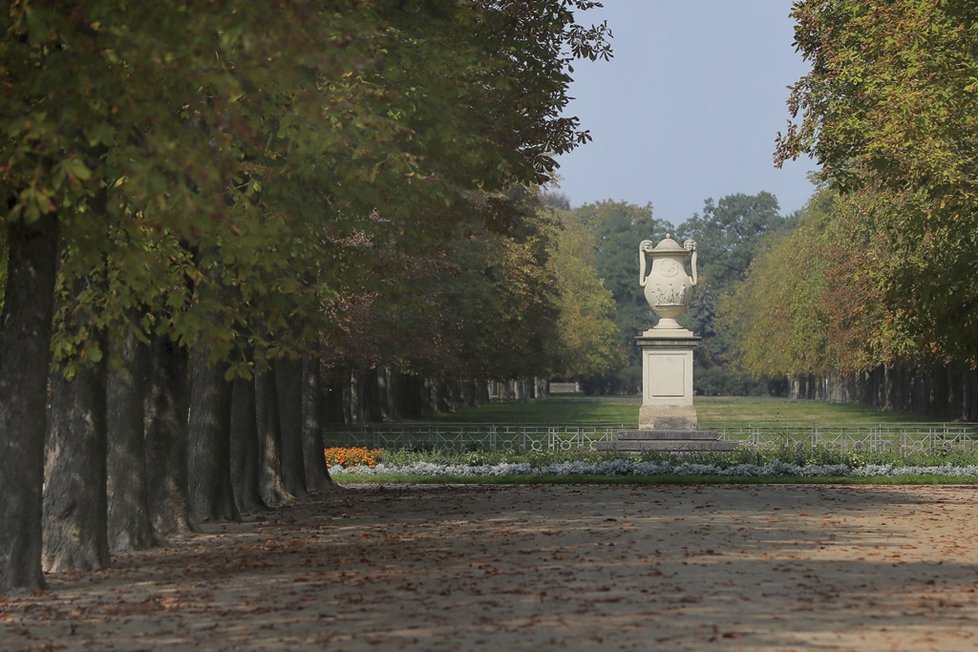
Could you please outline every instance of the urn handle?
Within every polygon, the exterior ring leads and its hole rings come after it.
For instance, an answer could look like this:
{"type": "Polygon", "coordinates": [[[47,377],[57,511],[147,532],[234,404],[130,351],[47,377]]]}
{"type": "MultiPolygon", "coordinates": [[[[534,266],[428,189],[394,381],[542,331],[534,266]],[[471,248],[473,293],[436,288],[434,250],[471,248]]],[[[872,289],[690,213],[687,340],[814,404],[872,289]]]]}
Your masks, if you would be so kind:
{"type": "Polygon", "coordinates": [[[697,283],[697,254],[695,241],[691,239],[686,239],[683,244],[684,249],[692,252],[691,261],[690,261],[692,273],[691,280],[694,287],[697,283]]]}
{"type": "Polygon", "coordinates": [[[640,276],[639,283],[640,287],[645,287],[647,278],[646,273],[647,266],[646,257],[646,253],[653,251],[655,244],[650,240],[642,240],[639,246],[640,276]]]}

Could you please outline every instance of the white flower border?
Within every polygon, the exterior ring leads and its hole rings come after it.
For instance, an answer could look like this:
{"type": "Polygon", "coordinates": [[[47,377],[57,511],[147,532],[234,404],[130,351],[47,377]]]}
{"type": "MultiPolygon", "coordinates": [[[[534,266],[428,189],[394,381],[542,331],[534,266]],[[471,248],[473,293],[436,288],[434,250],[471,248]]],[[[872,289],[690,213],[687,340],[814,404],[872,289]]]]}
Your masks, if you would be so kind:
{"type": "Polygon", "coordinates": [[[872,477],[931,475],[955,477],[978,477],[978,465],[956,466],[952,465],[920,466],[868,465],[853,468],[842,464],[818,465],[800,465],[776,461],[763,465],[741,464],[725,467],[707,464],[658,462],[645,462],[621,459],[597,462],[572,461],[536,466],[526,463],[505,463],[485,465],[459,465],[418,462],[402,465],[386,465],[381,463],[372,468],[364,465],[347,468],[335,466],[329,469],[330,474],[336,476],[348,475],[367,476],[389,473],[422,476],[506,476],[524,474],[538,474],[559,476],[578,475],[619,475],[623,476],[690,475],[757,477],[791,476],[815,477],[826,476],[872,477]]]}

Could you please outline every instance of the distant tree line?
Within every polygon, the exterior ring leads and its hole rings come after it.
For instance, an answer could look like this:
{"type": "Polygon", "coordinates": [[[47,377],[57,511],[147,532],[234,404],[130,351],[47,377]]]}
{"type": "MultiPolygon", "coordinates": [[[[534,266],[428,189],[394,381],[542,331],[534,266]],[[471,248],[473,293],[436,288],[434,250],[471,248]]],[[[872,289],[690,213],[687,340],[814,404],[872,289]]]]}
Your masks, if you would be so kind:
{"type": "MultiPolygon", "coordinates": [[[[625,202],[605,201],[560,211],[564,223],[578,225],[589,231],[592,251],[589,257],[578,256],[582,263],[589,263],[614,302],[614,337],[620,362],[603,370],[566,375],[565,379],[579,381],[585,392],[597,394],[637,393],[641,391],[641,357],[635,338],[656,323],[656,316],[649,306],[638,283],[638,244],[645,239],[659,240],[670,234],[681,241],[687,238],[696,240],[699,253],[699,279],[689,311],[680,321],[702,339],[694,357],[694,392],[708,395],[739,395],[775,392],[786,389],[786,384],[767,378],[757,379],[735,364],[732,333],[719,327],[717,320],[719,307],[745,277],[765,235],[789,230],[796,217],[781,215],[776,198],[766,191],[754,195],[734,194],[715,201],[706,199],[702,214],[696,214],[678,226],[654,217],[652,205],[638,206],[625,202]]],[[[550,198],[551,205],[567,204],[559,198],[550,198]]]]}

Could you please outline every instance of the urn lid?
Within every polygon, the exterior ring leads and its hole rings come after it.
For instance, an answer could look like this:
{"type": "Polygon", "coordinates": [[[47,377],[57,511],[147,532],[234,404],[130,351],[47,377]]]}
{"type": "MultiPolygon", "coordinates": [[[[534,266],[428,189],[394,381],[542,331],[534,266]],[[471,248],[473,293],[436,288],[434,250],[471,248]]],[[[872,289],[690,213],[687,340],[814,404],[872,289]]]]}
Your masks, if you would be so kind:
{"type": "Polygon", "coordinates": [[[686,249],[673,239],[671,238],[671,234],[667,233],[665,238],[655,246],[651,253],[656,254],[664,254],[687,253],[686,249]]]}

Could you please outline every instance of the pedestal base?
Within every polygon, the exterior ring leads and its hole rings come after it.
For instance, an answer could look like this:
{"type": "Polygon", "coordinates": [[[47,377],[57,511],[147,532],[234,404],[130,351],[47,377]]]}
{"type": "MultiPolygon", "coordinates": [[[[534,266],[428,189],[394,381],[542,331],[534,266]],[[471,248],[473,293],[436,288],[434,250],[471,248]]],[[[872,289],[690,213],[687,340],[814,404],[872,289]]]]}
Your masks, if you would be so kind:
{"type": "Polygon", "coordinates": [[[639,414],[639,428],[650,430],[685,431],[697,430],[697,414],[695,408],[691,405],[686,406],[652,405],[642,405],[639,414]]]}
{"type": "Polygon", "coordinates": [[[639,454],[650,451],[677,453],[714,452],[730,452],[738,449],[739,443],[732,441],[720,441],[715,432],[683,429],[677,430],[655,429],[621,430],[614,441],[602,442],[597,446],[600,450],[639,454]]]}
{"type": "Polygon", "coordinates": [[[693,405],[693,351],[701,339],[682,329],[650,329],[636,339],[642,351],[643,373],[643,400],[639,415],[638,429],[657,430],[697,430],[696,410],[693,405]]]}

